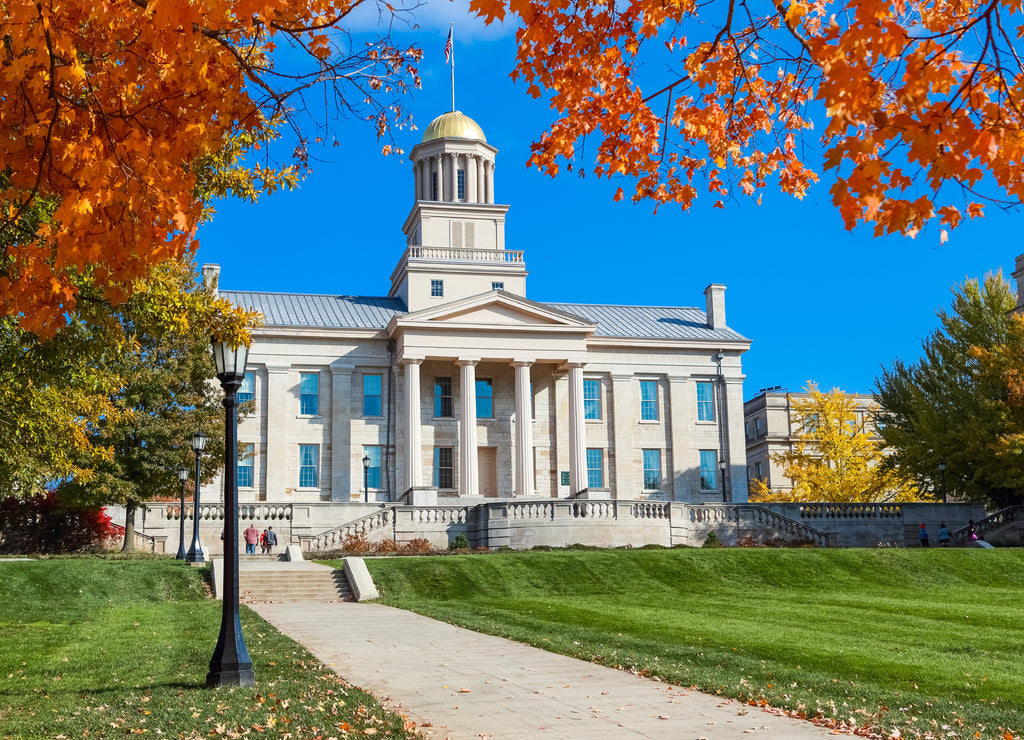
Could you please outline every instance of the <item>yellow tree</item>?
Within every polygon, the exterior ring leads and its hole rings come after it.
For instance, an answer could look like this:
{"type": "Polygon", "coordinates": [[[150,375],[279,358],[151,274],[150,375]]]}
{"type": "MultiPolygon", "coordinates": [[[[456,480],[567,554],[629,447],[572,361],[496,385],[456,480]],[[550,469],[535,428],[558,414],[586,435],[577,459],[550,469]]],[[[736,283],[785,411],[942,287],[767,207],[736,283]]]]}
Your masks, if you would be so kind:
{"type": "Polygon", "coordinates": [[[790,450],[772,454],[772,461],[783,467],[783,474],[793,480],[793,489],[786,491],[771,491],[762,480],[751,481],[750,500],[771,502],[784,501],[806,501],[840,503],[897,502],[922,500],[918,490],[895,471],[882,464],[884,453],[873,426],[872,414],[877,408],[859,414],[854,398],[838,389],[823,394],[813,382],[808,384],[806,398],[795,397],[791,403],[797,430],[790,450]]]}

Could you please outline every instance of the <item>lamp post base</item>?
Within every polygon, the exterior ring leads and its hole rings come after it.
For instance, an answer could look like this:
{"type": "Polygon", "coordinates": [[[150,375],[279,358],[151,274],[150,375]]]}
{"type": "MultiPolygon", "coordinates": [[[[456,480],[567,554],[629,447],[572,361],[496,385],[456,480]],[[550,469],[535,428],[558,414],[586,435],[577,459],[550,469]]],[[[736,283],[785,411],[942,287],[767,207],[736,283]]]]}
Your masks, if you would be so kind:
{"type": "Polygon", "coordinates": [[[255,685],[255,674],[252,668],[239,667],[232,669],[222,669],[218,671],[212,671],[207,674],[206,683],[207,688],[215,688],[223,686],[234,687],[246,687],[255,685]]]}

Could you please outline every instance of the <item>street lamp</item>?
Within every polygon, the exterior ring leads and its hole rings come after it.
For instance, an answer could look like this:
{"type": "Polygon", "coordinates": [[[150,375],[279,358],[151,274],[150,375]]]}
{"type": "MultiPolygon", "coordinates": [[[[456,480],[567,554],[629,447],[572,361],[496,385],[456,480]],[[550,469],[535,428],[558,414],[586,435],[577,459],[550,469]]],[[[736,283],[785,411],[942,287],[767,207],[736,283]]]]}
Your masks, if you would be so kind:
{"type": "Polygon", "coordinates": [[[221,628],[215,650],[210,662],[206,682],[208,688],[223,686],[255,686],[255,676],[242,631],[239,612],[238,500],[237,466],[238,462],[237,423],[237,393],[244,378],[248,347],[243,344],[236,347],[230,342],[213,340],[212,345],[218,379],[224,391],[225,425],[224,494],[224,572],[221,628]]]}
{"type": "Polygon", "coordinates": [[[944,459],[941,459],[939,463],[939,469],[942,475],[942,489],[943,503],[947,503],[946,473],[946,464],[944,459]]]}
{"type": "Polygon", "coordinates": [[[183,466],[178,469],[178,475],[181,485],[181,493],[179,515],[179,546],[175,559],[182,560],[186,560],[186,552],[184,548],[185,491],[185,486],[190,472],[188,467],[183,466]]]}
{"type": "Polygon", "coordinates": [[[728,491],[726,483],[726,476],[727,464],[724,457],[719,461],[719,466],[721,473],[721,480],[723,495],[723,502],[727,502],[729,500],[728,491]]]}
{"type": "Polygon", "coordinates": [[[370,459],[369,456],[364,454],[362,460],[364,472],[364,502],[368,504],[368,471],[370,463],[370,459]]]}
{"type": "Polygon", "coordinates": [[[206,562],[206,556],[202,549],[199,538],[200,502],[200,459],[206,444],[207,436],[201,431],[197,431],[192,438],[192,447],[196,457],[195,474],[195,484],[193,508],[193,537],[191,545],[185,559],[189,562],[206,562]]]}

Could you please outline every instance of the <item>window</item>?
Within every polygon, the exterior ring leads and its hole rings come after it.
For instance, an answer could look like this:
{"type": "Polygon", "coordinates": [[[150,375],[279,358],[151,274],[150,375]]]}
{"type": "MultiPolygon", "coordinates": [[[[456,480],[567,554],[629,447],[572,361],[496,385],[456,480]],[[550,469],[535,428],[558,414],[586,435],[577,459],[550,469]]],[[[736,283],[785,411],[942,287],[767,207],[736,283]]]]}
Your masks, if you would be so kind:
{"type": "Polygon", "coordinates": [[[435,447],[434,452],[434,487],[441,489],[450,489],[454,488],[453,479],[453,447],[435,447]]]}
{"type": "Polygon", "coordinates": [[[299,445],[300,466],[299,471],[299,488],[319,488],[319,445],[314,444],[306,445],[299,445]]]}
{"type": "Polygon", "coordinates": [[[465,200],[466,196],[465,192],[466,188],[465,184],[466,180],[465,170],[460,168],[457,172],[457,196],[459,200],[465,200]]]}
{"type": "Polygon", "coordinates": [[[430,297],[444,297],[444,291],[443,280],[437,279],[432,279],[430,282],[431,290],[430,297]]]}
{"type": "Polygon", "coordinates": [[[755,462],[755,476],[758,480],[762,478],[762,462],[755,462]]]}
{"type": "Polygon", "coordinates": [[[237,400],[239,404],[251,401],[254,399],[254,372],[246,372],[238,392],[237,395],[237,400]]]}
{"type": "Polygon", "coordinates": [[[493,387],[492,380],[488,378],[480,378],[476,380],[476,409],[478,418],[493,418],[493,387]]]}
{"type": "Polygon", "coordinates": [[[696,382],[697,390],[698,421],[704,421],[711,422],[715,421],[715,413],[713,383],[709,382],[696,382]]]}
{"type": "Polygon", "coordinates": [[[601,388],[599,380],[585,380],[583,381],[584,403],[584,418],[587,420],[601,420],[601,401],[600,392],[601,388]]]}
{"type": "Polygon", "coordinates": [[[363,416],[382,416],[382,375],[378,374],[363,374],[363,416]]]}
{"type": "Polygon", "coordinates": [[[643,468],[644,490],[660,490],[661,486],[661,463],[660,450],[643,450],[643,468]]]}
{"type": "Polygon", "coordinates": [[[588,488],[603,488],[603,450],[599,448],[588,448],[586,452],[588,488]]]}
{"type": "Polygon", "coordinates": [[[744,425],[745,435],[746,439],[750,439],[750,425],[749,421],[746,421],[744,425]]]}
{"type": "Polygon", "coordinates": [[[438,174],[435,172],[431,172],[431,200],[435,201],[439,200],[438,193],[438,174]]]}
{"type": "Polygon", "coordinates": [[[381,446],[363,446],[364,456],[369,458],[369,463],[365,473],[365,484],[367,488],[374,489],[379,489],[381,486],[381,446]]]}
{"type": "Polygon", "coordinates": [[[319,398],[318,383],[319,376],[318,373],[300,373],[300,414],[303,415],[315,416],[319,414],[318,402],[319,398]]]}
{"type": "Polygon", "coordinates": [[[532,381],[530,383],[530,392],[531,414],[531,420],[536,420],[536,408],[534,390],[534,385],[532,381]]]}
{"type": "Polygon", "coordinates": [[[714,450],[702,450],[699,452],[700,460],[700,486],[701,490],[717,490],[717,452],[714,450]]]}
{"type": "Polygon", "coordinates": [[[492,282],[491,285],[491,289],[494,290],[504,290],[504,283],[502,282],[492,282]]]}
{"type": "Polygon", "coordinates": [[[761,430],[761,421],[759,417],[754,420],[755,426],[755,437],[760,437],[762,433],[761,430]]]}
{"type": "Polygon", "coordinates": [[[640,380],[641,396],[641,419],[647,421],[658,421],[658,396],[657,381],[651,380],[640,380]]]}
{"type": "Polygon", "coordinates": [[[242,488],[253,488],[253,467],[254,443],[241,443],[239,446],[239,455],[237,471],[237,485],[242,488]]]}
{"type": "Polygon", "coordinates": [[[434,395],[434,417],[449,418],[454,417],[453,406],[453,389],[451,377],[435,377],[434,395]]]}

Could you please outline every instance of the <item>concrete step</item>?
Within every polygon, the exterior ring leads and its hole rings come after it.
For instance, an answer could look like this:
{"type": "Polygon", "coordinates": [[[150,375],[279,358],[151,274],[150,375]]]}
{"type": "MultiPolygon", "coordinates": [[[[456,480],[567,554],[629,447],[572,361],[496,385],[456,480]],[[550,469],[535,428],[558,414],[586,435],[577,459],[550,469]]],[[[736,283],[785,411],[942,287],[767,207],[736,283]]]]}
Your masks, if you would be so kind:
{"type": "Polygon", "coordinates": [[[271,567],[262,566],[258,568],[240,568],[239,577],[239,589],[244,601],[334,601],[345,600],[350,601],[354,599],[351,589],[343,571],[322,568],[312,569],[275,569],[271,567]]]}

